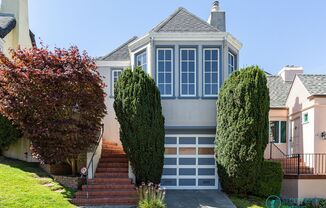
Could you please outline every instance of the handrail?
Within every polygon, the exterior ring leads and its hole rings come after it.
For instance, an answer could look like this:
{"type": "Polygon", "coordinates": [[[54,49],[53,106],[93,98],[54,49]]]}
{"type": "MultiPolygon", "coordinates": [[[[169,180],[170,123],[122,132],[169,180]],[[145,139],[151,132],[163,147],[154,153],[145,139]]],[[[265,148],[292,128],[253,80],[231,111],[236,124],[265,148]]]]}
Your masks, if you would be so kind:
{"type": "Polygon", "coordinates": [[[93,148],[93,153],[91,158],[87,166],[86,171],[87,171],[86,174],[86,188],[87,198],[89,198],[88,189],[89,191],[88,187],[88,183],[89,177],[88,171],[91,165],[92,165],[92,175],[94,178],[94,164],[93,160],[96,153],[98,147],[102,138],[104,131],[104,125],[102,122],[101,127],[101,132],[99,137],[96,143],[93,148]]]}
{"type": "MultiPolygon", "coordinates": [[[[282,151],[275,143],[271,141],[270,144],[271,145],[274,147],[285,157],[288,155],[282,151]]],[[[271,147],[271,149],[272,149],[272,148],[271,147]]],[[[272,152],[272,151],[271,150],[271,152],[272,152]]]]}
{"type": "Polygon", "coordinates": [[[273,160],[281,162],[284,174],[289,175],[326,175],[326,153],[303,153],[299,154],[294,154],[284,155],[284,158],[273,158],[270,160],[273,160]]]}

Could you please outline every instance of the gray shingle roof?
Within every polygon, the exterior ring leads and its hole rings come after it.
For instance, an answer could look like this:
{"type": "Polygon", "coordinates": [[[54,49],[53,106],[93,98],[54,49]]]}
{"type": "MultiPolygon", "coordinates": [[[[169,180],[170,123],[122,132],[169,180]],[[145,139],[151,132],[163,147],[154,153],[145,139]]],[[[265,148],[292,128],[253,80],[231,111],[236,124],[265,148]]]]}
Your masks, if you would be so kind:
{"type": "Polygon", "coordinates": [[[0,13],[0,38],[3,38],[15,28],[16,24],[16,20],[12,14],[10,14],[0,13]]]}
{"type": "Polygon", "coordinates": [[[302,74],[297,76],[299,77],[305,87],[311,95],[326,95],[326,75],[316,75],[302,74]]]}
{"type": "Polygon", "coordinates": [[[99,60],[108,61],[129,61],[130,59],[129,50],[127,45],[138,38],[135,36],[134,37],[130,39],[119,47],[107,55],[103,57],[99,58],[99,60]]]}
{"type": "Polygon", "coordinates": [[[286,102],[291,86],[293,82],[284,82],[282,78],[279,76],[267,76],[267,85],[269,89],[270,101],[270,107],[275,107],[273,108],[281,107],[285,107],[286,102]]]}
{"type": "Polygon", "coordinates": [[[180,8],[158,25],[151,30],[153,32],[217,32],[220,31],[216,28],[212,26],[205,21],[196,16],[185,9],[181,7],[180,8]]]}

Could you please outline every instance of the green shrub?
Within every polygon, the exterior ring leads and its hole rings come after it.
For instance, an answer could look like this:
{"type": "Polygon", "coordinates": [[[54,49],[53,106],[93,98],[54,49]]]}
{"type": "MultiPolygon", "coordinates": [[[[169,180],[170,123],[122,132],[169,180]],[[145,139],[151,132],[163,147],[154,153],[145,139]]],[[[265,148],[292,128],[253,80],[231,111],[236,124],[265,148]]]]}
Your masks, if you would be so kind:
{"type": "Polygon", "coordinates": [[[271,195],[273,195],[280,196],[282,184],[283,174],[282,166],[279,162],[269,161],[264,161],[262,164],[260,174],[257,181],[255,191],[255,195],[263,197],[267,197],[271,195]]]}
{"type": "Polygon", "coordinates": [[[259,175],[260,166],[263,161],[263,156],[264,150],[268,142],[268,132],[269,92],[267,86],[267,81],[265,73],[256,66],[252,66],[233,73],[230,77],[224,84],[220,92],[217,104],[217,123],[216,146],[215,150],[219,176],[221,180],[222,189],[227,193],[244,194],[251,193],[254,189],[256,180],[259,175]]]}
{"type": "Polygon", "coordinates": [[[162,176],[164,156],[164,139],[165,135],[164,122],[164,118],[162,112],[160,93],[156,86],[155,81],[140,68],[137,68],[132,71],[131,69],[127,69],[122,73],[115,86],[114,93],[115,97],[114,106],[115,112],[120,125],[120,139],[127,156],[131,164],[134,173],[136,177],[136,181],[138,185],[142,182],[154,182],[155,184],[159,184],[162,176]]]}
{"type": "Polygon", "coordinates": [[[146,184],[141,185],[137,190],[138,195],[139,197],[139,201],[138,208],[166,208],[166,206],[164,202],[165,195],[165,191],[158,186],[154,186],[154,185],[150,183],[149,185],[144,185],[146,184]]]}
{"type": "Polygon", "coordinates": [[[0,152],[5,149],[9,147],[12,143],[16,142],[21,136],[21,134],[20,132],[7,118],[0,114],[0,152]]]}

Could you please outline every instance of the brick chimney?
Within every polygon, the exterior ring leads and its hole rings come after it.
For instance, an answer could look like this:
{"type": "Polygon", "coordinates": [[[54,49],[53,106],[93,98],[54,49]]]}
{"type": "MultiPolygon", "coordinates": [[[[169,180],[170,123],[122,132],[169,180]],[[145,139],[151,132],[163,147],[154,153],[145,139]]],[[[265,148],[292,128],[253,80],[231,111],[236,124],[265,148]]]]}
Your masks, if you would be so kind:
{"type": "Polygon", "coordinates": [[[288,66],[283,67],[279,73],[277,74],[282,77],[282,79],[286,82],[292,82],[297,74],[303,74],[304,72],[304,68],[299,66],[290,65],[286,65],[288,66]]]}
{"type": "Polygon", "coordinates": [[[216,0],[213,4],[211,11],[211,13],[208,19],[208,23],[213,26],[217,28],[219,30],[223,32],[227,31],[226,30],[226,21],[225,12],[221,11],[220,12],[219,2],[217,1],[216,0]]]}

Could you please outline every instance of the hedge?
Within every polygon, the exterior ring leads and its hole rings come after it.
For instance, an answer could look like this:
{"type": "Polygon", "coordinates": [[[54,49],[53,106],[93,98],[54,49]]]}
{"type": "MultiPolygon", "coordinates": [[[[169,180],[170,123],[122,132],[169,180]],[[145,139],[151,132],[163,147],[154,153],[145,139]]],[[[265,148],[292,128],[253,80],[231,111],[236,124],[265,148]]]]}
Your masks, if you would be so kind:
{"type": "Polygon", "coordinates": [[[0,153],[1,151],[1,150],[5,150],[7,148],[13,143],[17,141],[21,136],[21,134],[19,130],[4,116],[0,114],[0,153]]]}
{"type": "Polygon", "coordinates": [[[282,186],[283,172],[282,167],[280,162],[268,161],[264,161],[261,167],[261,171],[256,184],[255,192],[254,194],[258,196],[265,197],[272,195],[280,196],[282,186]]]}

